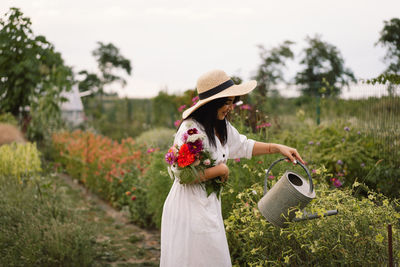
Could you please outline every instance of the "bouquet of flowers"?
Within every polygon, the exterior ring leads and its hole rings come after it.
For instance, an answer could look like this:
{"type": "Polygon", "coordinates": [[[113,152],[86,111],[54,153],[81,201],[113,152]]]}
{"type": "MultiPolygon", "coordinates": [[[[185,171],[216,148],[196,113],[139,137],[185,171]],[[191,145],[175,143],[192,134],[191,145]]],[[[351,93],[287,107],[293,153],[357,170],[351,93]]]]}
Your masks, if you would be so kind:
{"type": "MultiPolygon", "coordinates": [[[[179,179],[181,184],[191,184],[196,182],[200,182],[199,173],[204,172],[204,170],[215,165],[215,160],[213,160],[210,153],[204,149],[203,141],[206,135],[201,133],[195,128],[191,128],[186,131],[183,136],[183,143],[180,147],[176,145],[172,146],[165,155],[166,162],[172,167],[176,168],[179,172],[179,179]]],[[[220,177],[217,177],[200,183],[205,186],[208,197],[212,192],[216,192],[218,198],[222,188],[226,182],[222,182],[220,177]]]]}

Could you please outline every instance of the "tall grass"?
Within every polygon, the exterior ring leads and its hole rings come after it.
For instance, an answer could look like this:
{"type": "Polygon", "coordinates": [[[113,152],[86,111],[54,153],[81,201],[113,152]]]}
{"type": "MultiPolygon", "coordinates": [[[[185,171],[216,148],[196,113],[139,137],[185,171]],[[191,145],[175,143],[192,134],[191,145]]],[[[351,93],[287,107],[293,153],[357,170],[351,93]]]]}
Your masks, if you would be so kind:
{"type": "Polygon", "coordinates": [[[91,266],[96,256],[94,241],[94,230],[76,214],[76,212],[66,205],[65,196],[58,187],[51,183],[51,177],[36,178],[34,182],[21,184],[14,178],[0,175],[0,266],[91,266]]]}

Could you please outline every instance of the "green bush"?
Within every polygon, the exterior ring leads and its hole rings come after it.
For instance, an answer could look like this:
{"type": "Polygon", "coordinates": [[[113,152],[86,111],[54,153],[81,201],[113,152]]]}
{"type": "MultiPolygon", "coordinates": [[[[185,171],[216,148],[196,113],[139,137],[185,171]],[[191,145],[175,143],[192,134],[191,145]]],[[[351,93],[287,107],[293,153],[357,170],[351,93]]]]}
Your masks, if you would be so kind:
{"type": "Polygon", "coordinates": [[[164,157],[164,153],[158,153],[153,155],[152,162],[149,169],[143,178],[147,185],[146,191],[147,207],[148,212],[151,214],[153,222],[158,229],[161,225],[161,218],[163,206],[165,200],[169,192],[173,182],[168,173],[167,168],[164,157]]]}
{"type": "Polygon", "coordinates": [[[18,126],[18,122],[12,114],[7,112],[8,113],[4,113],[0,114],[0,123],[5,123],[10,124],[16,126],[18,126]]]}
{"type": "Polygon", "coordinates": [[[148,209],[148,201],[146,195],[147,189],[147,182],[139,174],[129,173],[125,178],[126,183],[132,186],[131,190],[126,192],[129,192],[129,196],[126,196],[127,200],[127,206],[129,209],[132,222],[139,226],[147,228],[153,228],[154,226],[151,215],[148,209]]]}
{"type": "MultiPolygon", "coordinates": [[[[305,208],[311,212],[323,213],[327,210],[339,209],[338,215],[306,221],[288,223],[288,228],[278,229],[264,219],[257,207],[257,203],[262,196],[262,184],[256,184],[237,195],[237,200],[230,215],[225,221],[228,240],[234,266],[249,266],[282,265],[287,264],[291,266],[368,266],[379,264],[387,264],[387,225],[392,223],[394,230],[394,243],[395,261],[400,261],[400,225],[399,221],[400,213],[396,212],[395,207],[399,208],[399,202],[395,200],[391,202],[381,194],[369,192],[368,197],[360,200],[352,196],[353,192],[351,188],[340,190],[336,189],[332,190],[324,183],[320,183],[316,188],[317,197],[305,208]]],[[[354,186],[358,186],[356,182],[354,186]]]]}
{"type": "Polygon", "coordinates": [[[395,197],[400,188],[400,178],[399,173],[395,171],[394,162],[389,156],[380,152],[379,147],[383,145],[372,136],[358,129],[347,122],[337,121],[328,125],[311,126],[299,128],[294,132],[285,131],[280,134],[275,141],[297,148],[308,163],[311,170],[317,166],[324,165],[333,176],[343,182],[343,186],[351,186],[356,180],[363,181],[374,190],[381,192],[390,197],[395,197]],[[381,177],[375,167],[376,163],[382,160],[380,166],[385,169],[391,170],[392,177],[381,177]],[[388,187],[388,181],[381,178],[391,178],[391,186],[388,187]]]}
{"type": "Polygon", "coordinates": [[[129,197],[134,196],[135,200],[131,200],[129,206],[132,221],[137,225],[148,228],[156,228],[160,229],[163,205],[173,182],[168,175],[167,168],[164,158],[164,154],[160,152],[153,153],[151,163],[146,173],[142,176],[137,175],[132,177],[131,184],[133,184],[133,189],[130,193],[129,197]]]}
{"type": "Polygon", "coordinates": [[[173,137],[174,133],[175,135],[176,130],[167,128],[157,128],[144,132],[134,140],[139,144],[145,145],[146,147],[151,148],[158,148],[162,151],[167,150],[171,145],[172,147],[173,137]]]}
{"type": "Polygon", "coordinates": [[[75,211],[66,206],[66,198],[60,188],[51,183],[54,177],[35,178],[34,183],[19,184],[16,179],[8,176],[0,176],[0,265],[5,266],[91,266],[96,256],[94,237],[94,229],[79,217],[75,211]]]}
{"type": "Polygon", "coordinates": [[[16,177],[21,183],[23,178],[28,177],[41,171],[40,152],[36,149],[36,144],[30,143],[11,143],[13,144],[4,145],[0,146],[0,175],[14,177],[16,177]]]}

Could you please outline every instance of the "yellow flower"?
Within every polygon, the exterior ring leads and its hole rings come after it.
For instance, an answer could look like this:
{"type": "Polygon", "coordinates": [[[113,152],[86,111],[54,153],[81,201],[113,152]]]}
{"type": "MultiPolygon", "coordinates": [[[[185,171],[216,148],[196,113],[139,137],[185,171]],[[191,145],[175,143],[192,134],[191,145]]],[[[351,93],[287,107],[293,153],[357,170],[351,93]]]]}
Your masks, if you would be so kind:
{"type": "Polygon", "coordinates": [[[384,239],[384,237],[379,233],[380,234],[376,235],[375,239],[376,239],[377,242],[382,243],[384,239]]]}
{"type": "Polygon", "coordinates": [[[384,201],[383,199],[383,205],[387,207],[389,206],[389,202],[386,198],[384,201]]]}
{"type": "Polygon", "coordinates": [[[300,210],[299,210],[295,212],[295,217],[298,218],[302,218],[303,214],[304,213],[300,210]]]}
{"type": "Polygon", "coordinates": [[[254,238],[255,234],[255,232],[251,231],[249,234],[250,239],[251,238],[254,238]]]}
{"type": "Polygon", "coordinates": [[[285,256],[284,258],[284,262],[287,263],[289,263],[290,257],[289,256],[285,256]]]}

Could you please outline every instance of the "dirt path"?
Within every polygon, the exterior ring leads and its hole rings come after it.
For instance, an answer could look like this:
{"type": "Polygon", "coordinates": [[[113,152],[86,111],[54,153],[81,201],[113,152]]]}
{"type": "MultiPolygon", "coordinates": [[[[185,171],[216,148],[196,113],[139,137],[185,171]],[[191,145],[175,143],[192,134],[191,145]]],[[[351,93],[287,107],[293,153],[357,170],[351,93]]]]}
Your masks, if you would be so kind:
{"type": "Polygon", "coordinates": [[[158,266],[160,254],[160,238],[159,231],[155,230],[151,231],[140,228],[129,222],[127,214],[116,210],[107,203],[91,192],[67,175],[63,174],[57,174],[61,182],[67,185],[70,189],[68,193],[72,197],[72,201],[75,205],[89,221],[93,222],[93,225],[99,229],[97,239],[98,243],[103,244],[102,252],[102,256],[98,261],[98,266],[158,266]]]}

